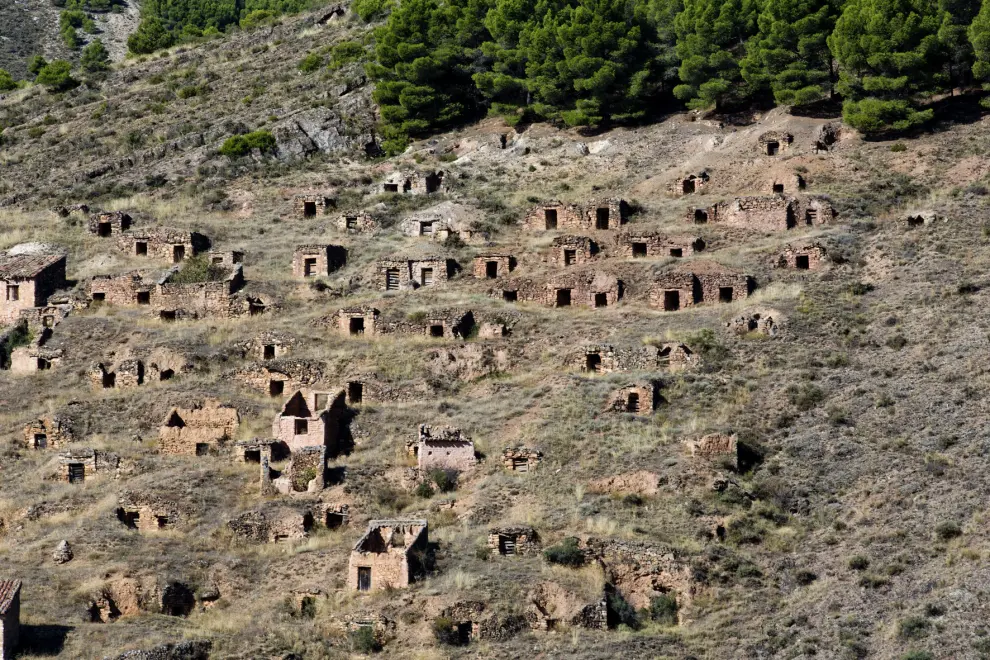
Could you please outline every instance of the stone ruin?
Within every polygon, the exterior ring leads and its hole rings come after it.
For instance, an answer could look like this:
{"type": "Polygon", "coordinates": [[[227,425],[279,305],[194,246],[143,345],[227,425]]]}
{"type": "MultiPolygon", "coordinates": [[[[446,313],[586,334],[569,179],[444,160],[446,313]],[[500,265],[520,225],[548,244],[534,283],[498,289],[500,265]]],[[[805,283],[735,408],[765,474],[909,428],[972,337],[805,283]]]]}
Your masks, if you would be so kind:
{"type": "Polygon", "coordinates": [[[20,580],[0,580],[0,660],[12,660],[15,656],[19,641],[20,629],[20,595],[22,584],[20,580]]]}
{"type": "Polygon", "coordinates": [[[46,306],[49,297],[58,290],[66,287],[66,258],[64,254],[33,253],[9,253],[0,253],[0,325],[15,322],[24,310],[46,306]]]}
{"type": "Polygon", "coordinates": [[[314,386],[318,383],[326,382],[328,376],[325,362],[313,360],[281,359],[269,360],[262,364],[251,364],[225,373],[223,377],[234,380],[261,393],[282,399],[287,392],[314,386]]]}
{"type": "Polygon", "coordinates": [[[617,412],[635,414],[651,414],[662,400],[660,394],[661,382],[652,380],[627,385],[613,392],[608,399],[604,408],[605,412],[617,412]]]}
{"type": "Polygon", "coordinates": [[[406,334],[421,335],[434,338],[465,339],[470,335],[476,326],[475,316],[471,310],[448,309],[434,309],[410,314],[400,320],[381,322],[377,324],[377,334],[406,334]]]}
{"type": "Polygon", "coordinates": [[[178,506],[172,501],[160,496],[134,493],[125,491],[118,495],[118,506],[115,512],[118,521],[127,528],[145,532],[163,530],[174,527],[179,519],[179,513],[178,506]]]}
{"type": "Polygon", "coordinates": [[[743,315],[732,320],[726,323],[726,327],[737,334],[742,335],[753,333],[764,335],[768,337],[777,337],[781,329],[778,324],[770,315],[758,313],[743,315]]]}
{"type": "Polygon", "coordinates": [[[272,439],[264,439],[257,438],[250,440],[236,442],[232,451],[233,460],[237,463],[256,464],[260,465],[264,459],[269,461],[281,459],[284,452],[278,447],[279,441],[272,439]]]}
{"type": "Polygon", "coordinates": [[[334,220],[334,225],[337,230],[356,233],[372,232],[379,228],[379,224],[372,214],[366,211],[356,211],[342,214],[334,220]]]}
{"type": "Polygon", "coordinates": [[[487,603],[480,601],[461,601],[440,610],[440,618],[450,621],[452,628],[449,632],[451,638],[456,640],[457,644],[463,646],[479,640],[506,641],[526,627],[526,619],[516,613],[491,611],[487,603]]]}
{"type": "Polygon", "coordinates": [[[127,306],[147,307],[150,313],[164,321],[173,321],[185,318],[215,317],[220,318],[232,318],[247,314],[253,315],[264,311],[265,303],[249,298],[242,299],[234,295],[244,286],[242,265],[238,264],[226,270],[222,279],[202,282],[173,282],[177,267],[155,275],[138,272],[93,277],[89,284],[89,296],[93,303],[127,306]]]}
{"type": "Polygon", "coordinates": [[[816,136],[814,143],[814,153],[828,152],[831,148],[841,137],[841,122],[828,122],[820,127],[816,136]]]}
{"type": "Polygon", "coordinates": [[[554,582],[544,582],[538,584],[528,595],[525,610],[525,616],[530,628],[534,630],[549,631],[567,627],[577,627],[596,630],[606,630],[608,626],[608,609],[605,594],[589,602],[554,582]]]}
{"type": "Polygon", "coordinates": [[[342,389],[327,391],[300,389],[291,395],[276,416],[272,424],[272,437],[286,445],[291,452],[306,447],[325,447],[332,455],[337,453],[341,418],[346,409],[346,392],[342,389]]]}
{"type": "Polygon", "coordinates": [[[506,527],[489,528],[487,544],[494,554],[506,556],[519,555],[530,555],[540,553],[540,541],[538,535],[532,527],[524,526],[510,526],[506,527]]]}
{"type": "Polygon", "coordinates": [[[118,211],[116,212],[100,212],[92,214],[89,218],[88,227],[89,232],[103,238],[118,236],[129,229],[132,223],[131,215],[118,211]]]}
{"type": "Polygon", "coordinates": [[[30,346],[21,346],[12,350],[10,369],[12,374],[26,374],[50,370],[57,367],[61,362],[64,356],[64,350],[40,347],[37,339],[30,346]]]}
{"type": "Polygon", "coordinates": [[[314,516],[308,508],[299,508],[277,504],[269,504],[256,510],[247,512],[228,522],[227,526],[237,538],[256,543],[278,543],[301,540],[308,537],[314,526],[314,516]]]}
{"type": "Polygon", "coordinates": [[[675,196],[679,196],[691,194],[699,192],[709,183],[710,177],[707,171],[702,171],[696,174],[691,174],[675,182],[671,188],[671,193],[675,196]]]}
{"type": "Polygon", "coordinates": [[[374,335],[378,334],[378,327],[380,311],[372,307],[353,307],[340,309],[325,322],[328,326],[336,329],[342,334],[351,336],[374,335]]]}
{"type": "Polygon", "coordinates": [[[212,648],[212,642],[208,640],[192,640],[173,643],[166,643],[157,645],[145,650],[132,650],[113,657],[107,656],[103,660],[210,660],[210,655],[212,648]]]}
{"type": "Polygon", "coordinates": [[[89,206],[85,204],[76,204],[67,206],[61,205],[57,205],[51,208],[51,211],[56,217],[65,218],[69,217],[73,213],[79,213],[85,215],[90,212],[89,206]]]}
{"type": "Polygon", "coordinates": [[[387,176],[379,188],[379,193],[385,193],[419,195],[430,194],[440,191],[444,180],[444,171],[436,171],[423,174],[412,173],[394,172],[387,176]]]}
{"type": "Polygon", "coordinates": [[[453,380],[473,381],[483,377],[501,373],[506,373],[512,368],[514,356],[509,347],[488,345],[474,342],[455,346],[444,346],[427,352],[424,362],[430,377],[428,382],[431,386],[435,383],[441,388],[453,380]]]}
{"type": "Polygon", "coordinates": [[[734,469],[738,468],[739,455],[737,435],[714,433],[702,437],[696,440],[684,441],[692,457],[705,460],[726,463],[734,469]]]}
{"type": "Polygon", "coordinates": [[[787,245],[777,258],[774,266],[778,268],[786,268],[800,270],[816,270],[826,263],[827,251],[824,245],[816,242],[798,247],[791,245],[787,245]]]}
{"type": "Polygon", "coordinates": [[[196,596],[192,588],[181,582],[173,580],[164,580],[150,576],[137,577],[108,575],[106,583],[95,592],[86,610],[89,621],[93,623],[110,623],[120,618],[147,613],[163,614],[170,616],[188,616],[196,607],[196,596]]]}
{"type": "Polygon", "coordinates": [[[210,240],[199,233],[167,227],[155,227],[141,230],[123,232],[117,236],[116,245],[119,250],[132,256],[149,258],[176,264],[209,250],[210,240]]]}
{"type": "Polygon", "coordinates": [[[449,239],[456,239],[469,244],[488,241],[488,233],[478,228],[481,216],[478,210],[472,207],[448,201],[414,213],[400,221],[398,227],[403,236],[420,237],[443,243],[449,239]]]}
{"type": "Polygon", "coordinates": [[[829,223],[834,219],[835,211],[827,199],[820,197],[805,197],[799,198],[780,195],[741,197],[719,203],[711,207],[691,209],[687,218],[696,224],[711,222],[753,230],[770,231],[793,229],[800,225],[809,226],[829,223]]]}
{"type": "Polygon", "coordinates": [[[617,229],[626,224],[631,213],[630,205],[624,200],[613,198],[592,199],[585,205],[585,228],[596,230],[612,230],[617,229]]]}
{"type": "Polygon", "coordinates": [[[699,304],[712,303],[728,303],[749,297],[755,287],[755,282],[751,276],[739,273],[714,262],[694,261],[683,266],[660,274],[656,278],[650,289],[649,298],[650,305],[664,311],[676,311],[699,304]]]}
{"type": "Polygon", "coordinates": [[[239,426],[239,415],[236,408],[224,406],[214,399],[207,399],[203,402],[190,408],[174,407],[169,411],[159,431],[161,453],[200,456],[205,456],[223,449],[234,437],[239,426]]]}
{"type": "Polygon", "coordinates": [[[75,448],[61,451],[58,455],[58,465],[56,479],[72,484],[81,483],[100,474],[110,474],[113,478],[117,477],[120,464],[120,457],[115,453],[89,448],[75,448]]]}
{"type": "Polygon", "coordinates": [[[473,259],[473,274],[475,278],[484,279],[494,279],[506,276],[516,268],[516,261],[515,257],[507,253],[493,253],[489,252],[476,255],[473,259]]]}
{"type": "Polygon", "coordinates": [[[776,195],[782,195],[786,193],[791,193],[805,190],[806,184],[802,174],[794,173],[787,176],[773,179],[769,182],[769,192],[776,195]]]}
{"type": "Polygon", "coordinates": [[[909,228],[932,225],[933,225],[943,218],[933,211],[923,211],[916,213],[907,215],[904,220],[909,228]]]}
{"type": "Polygon", "coordinates": [[[511,302],[533,302],[551,307],[584,306],[594,308],[613,306],[621,300],[624,294],[624,284],[615,274],[586,268],[554,276],[546,280],[540,281],[529,279],[514,279],[498,282],[489,291],[489,296],[511,302]]]}
{"type": "Polygon", "coordinates": [[[518,446],[504,449],[502,455],[502,461],[503,467],[507,470],[515,472],[530,472],[536,469],[541,462],[543,457],[542,452],[534,449],[522,446],[518,446]]]}
{"type": "Polygon", "coordinates": [[[473,441],[466,437],[460,429],[448,426],[434,427],[422,423],[418,430],[418,437],[415,444],[407,443],[407,451],[417,458],[419,469],[423,472],[435,469],[462,472],[472,469],[477,463],[473,441]]]}
{"type": "Polygon", "coordinates": [[[262,361],[274,360],[284,358],[290,351],[294,343],[294,339],[288,335],[275,331],[266,331],[259,335],[243,345],[244,357],[250,356],[262,361]]]}
{"type": "Polygon", "coordinates": [[[793,135],[789,133],[776,131],[764,132],[759,136],[758,141],[761,151],[768,156],[774,156],[783,151],[788,150],[794,139],[793,135]]]}
{"type": "Polygon", "coordinates": [[[341,246],[331,245],[299,245],[294,249],[292,268],[293,276],[297,278],[324,277],[339,269],[345,265],[347,257],[347,250],[341,246]]]}
{"type": "Polygon", "coordinates": [[[652,258],[671,257],[678,258],[693,255],[704,250],[707,244],[701,237],[671,237],[659,232],[623,232],[617,235],[615,242],[619,255],[628,258],[652,258]]]}
{"type": "Polygon", "coordinates": [[[33,421],[25,426],[23,433],[26,447],[32,449],[60,449],[66,444],[75,442],[71,420],[57,415],[49,415],[33,421]]]}
{"type": "Polygon", "coordinates": [[[676,343],[669,343],[658,346],[651,345],[632,347],[619,347],[609,344],[591,344],[580,348],[568,357],[568,364],[587,373],[612,373],[630,371],[653,371],[659,369],[664,369],[670,372],[676,372],[699,366],[701,362],[700,357],[684,344],[676,343]]]}
{"type": "Polygon", "coordinates": [[[572,204],[566,204],[553,200],[541,204],[530,209],[524,218],[523,225],[526,229],[533,231],[550,231],[583,228],[583,211],[579,206],[572,204]]]}
{"type": "Polygon", "coordinates": [[[348,588],[358,591],[375,591],[387,588],[406,588],[426,570],[429,547],[427,521],[419,519],[397,519],[393,520],[373,520],[369,522],[367,531],[356,543],[350,555],[347,582],[348,588]]]}
{"type": "Polygon", "coordinates": [[[393,291],[413,289],[424,287],[444,287],[455,267],[453,260],[442,256],[433,256],[424,258],[398,257],[383,259],[378,262],[378,290],[383,291],[393,291]]]}
{"type": "Polygon", "coordinates": [[[29,331],[36,336],[44,335],[49,338],[54,328],[72,312],[75,307],[73,302],[56,302],[55,296],[50,296],[47,305],[27,308],[20,310],[18,321],[26,323],[29,331]]]}
{"type": "Polygon", "coordinates": [[[599,245],[590,238],[582,236],[573,236],[567,235],[555,237],[551,243],[549,250],[548,259],[550,264],[559,267],[566,267],[576,265],[584,265],[590,262],[599,252],[599,245]]]}
{"type": "Polygon", "coordinates": [[[231,250],[224,251],[216,250],[211,250],[206,253],[206,259],[211,265],[232,268],[236,265],[243,263],[245,254],[243,251],[231,250]]]}
{"type": "Polygon", "coordinates": [[[89,373],[89,378],[93,387],[97,389],[126,389],[143,385],[146,381],[146,373],[144,361],[133,359],[125,359],[109,366],[102,362],[94,364],[89,373]]]}
{"type": "Polygon", "coordinates": [[[294,196],[293,205],[296,214],[302,217],[314,217],[319,213],[326,213],[335,208],[336,204],[335,197],[331,194],[310,193],[294,196]]]}
{"type": "Polygon", "coordinates": [[[317,493],[325,488],[327,475],[327,446],[305,446],[292,449],[288,465],[280,470],[272,469],[269,457],[262,457],[260,462],[261,484],[261,491],[263,495],[303,493],[317,493]]]}

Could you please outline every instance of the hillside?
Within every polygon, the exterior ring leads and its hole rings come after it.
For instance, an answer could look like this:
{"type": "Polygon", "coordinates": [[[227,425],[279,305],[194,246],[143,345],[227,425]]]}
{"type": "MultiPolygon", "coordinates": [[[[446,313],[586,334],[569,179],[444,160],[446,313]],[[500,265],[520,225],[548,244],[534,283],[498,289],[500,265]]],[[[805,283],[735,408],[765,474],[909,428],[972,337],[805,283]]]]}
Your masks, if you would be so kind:
{"type": "Polygon", "coordinates": [[[127,651],[180,644],[170,658],[818,658],[990,658],[987,615],[988,576],[986,410],[990,329],[986,321],[990,135],[975,95],[940,100],[939,122],[914,137],[866,140],[828,107],[816,118],[776,110],[727,116],[681,111],[642,125],[595,131],[536,123],[512,127],[496,116],[415,142],[400,157],[382,157],[371,87],[359,62],[302,74],[298,62],[346,41],[365,43],[370,28],[354,16],[311,12],[219,39],[118,63],[103,82],[56,95],[34,85],[1,99],[0,273],[67,255],[65,285],[23,327],[1,307],[0,395],[0,580],[21,580],[19,659],[116,657],[127,651]],[[269,130],[276,146],[235,159],[219,153],[228,137],[269,130]],[[422,572],[410,584],[377,582],[389,553],[422,572]],[[128,214],[129,229],[100,228],[99,212],[128,214]],[[427,521],[428,545],[416,545],[417,521],[427,521]],[[390,521],[377,536],[364,537],[372,520],[390,521]],[[326,443],[299,440],[325,425],[326,443]]]}

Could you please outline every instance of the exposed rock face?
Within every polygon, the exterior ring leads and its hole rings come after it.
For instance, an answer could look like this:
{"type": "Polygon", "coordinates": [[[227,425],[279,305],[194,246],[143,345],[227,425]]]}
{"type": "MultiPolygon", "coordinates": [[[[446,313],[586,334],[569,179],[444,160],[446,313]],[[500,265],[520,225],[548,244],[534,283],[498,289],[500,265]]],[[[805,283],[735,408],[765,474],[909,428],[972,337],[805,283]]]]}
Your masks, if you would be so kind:
{"type": "Polygon", "coordinates": [[[147,650],[139,650],[129,651],[116,656],[105,656],[103,660],[209,660],[212,643],[208,641],[187,641],[174,644],[170,643],[160,645],[147,650]]]}
{"type": "Polygon", "coordinates": [[[337,154],[347,152],[360,148],[367,149],[375,144],[374,136],[369,133],[357,135],[349,134],[346,126],[340,115],[326,108],[321,107],[302,111],[274,124],[272,132],[276,140],[276,153],[279,160],[288,161],[300,159],[319,152],[327,154],[337,154]]]}
{"type": "Polygon", "coordinates": [[[66,540],[60,541],[53,554],[53,561],[57,564],[63,564],[73,560],[73,554],[70,545],[66,540]]]}

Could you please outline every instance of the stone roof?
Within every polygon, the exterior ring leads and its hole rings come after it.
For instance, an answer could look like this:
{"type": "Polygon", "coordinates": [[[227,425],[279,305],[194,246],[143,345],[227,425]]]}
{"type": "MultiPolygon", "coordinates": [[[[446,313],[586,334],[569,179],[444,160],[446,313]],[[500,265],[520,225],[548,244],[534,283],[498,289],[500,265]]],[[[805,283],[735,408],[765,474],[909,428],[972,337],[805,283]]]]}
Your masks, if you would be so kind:
{"type": "Polygon", "coordinates": [[[12,604],[15,597],[18,593],[22,584],[20,580],[2,580],[0,583],[0,615],[6,614],[12,604]]]}
{"type": "Polygon", "coordinates": [[[64,255],[52,254],[22,254],[14,255],[7,253],[0,255],[0,278],[30,278],[35,277],[45,269],[58,262],[65,259],[64,255]]]}
{"type": "Polygon", "coordinates": [[[678,266],[673,270],[683,273],[691,273],[697,275],[716,275],[720,274],[731,275],[741,275],[742,273],[722,264],[708,260],[694,260],[678,266]]]}

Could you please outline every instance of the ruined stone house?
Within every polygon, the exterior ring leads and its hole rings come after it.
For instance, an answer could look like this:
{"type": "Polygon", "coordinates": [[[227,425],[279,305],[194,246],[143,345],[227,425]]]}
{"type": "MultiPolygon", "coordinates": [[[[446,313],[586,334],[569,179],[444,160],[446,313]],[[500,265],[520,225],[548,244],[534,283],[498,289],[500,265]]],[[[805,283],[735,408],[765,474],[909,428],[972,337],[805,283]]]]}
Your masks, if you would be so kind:
{"type": "Polygon", "coordinates": [[[755,282],[751,276],[737,273],[730,269],[714,262],[695,261],[657,275],[649,294],[650,305],[664,311],[676,311],[699,304],[728,303],[748,297],[755,287],[755,282]]]}
{"type": "Polygon", "coordinates": [[[505,641],[526,627],[526,619],[513,611],[497,611],[484,602],[478,601],[460,601],[441,610],[439,614],[439,620],[449,621],[451,628],[446,634],[462,647],[474,642],[482,640],[505,641]]]}
{"type": "Polygon", "coordinates": [[[672,186],[670,192],[675,196],[679,196],[697,193],[701,191],[710,181],[710,176],[707,171],[702,171],[696,174],[690,174],[676,181],[672,186]]]}
{"type": "Polygon", "coordinates": [[[58,367],[64,357],[63,349],[49,348],[41,346],[38,338],[31,345],[16,347],[11,354],[10,373],[21,375],[50,370],[58,367]]]}
{"type": "Polygon", "coordinates": [[[222,251],[218,250],[211,250],[206,253],[207,260],[211,265],[218,266],[224,266],[230,268],[243,263],[245,254],[243,251],[233,250],[222,251]]]}
{"type": "Polygon", "coordinates": [[[379,193],[385,193],[419,195],[430,194],[440,191],[444,180],[444,172],[439,170],[434,172],[420,173],[394,172],[386,177],[379,189],[379,193]]]}
{"type": "Polygon", "coordinates": [[[525,614],[526,621],[532,630],[551,631],[561,628],[577,627],[595,630],[606,630],[608,626],[608,607],[606,597],[604,593],[590,602],[554,582],[543,582],[538,584],[527,595],[525,614]]]}
{"type": "Polygon", "coordinates": [[[0,253],[0,326],[17,320],[23,310],[45,306],[49,297],[59,289],[66,287],[66,256],[59,254],[22,254],[0,253]]]}
{"type": "Polygon", "coordinates": [[[289,353],[294,343],[293,338],[280,332],[274,331],[266,331],[244,344],[244,354],[260,360],[273,360],[283,358],[289,353]]]}
{"type": "Polygon", "coordinates": [[[376,231],[379,227],[379,223],[372,214],[366,211],[354,211],[341,214],[334,221],[334,225],[337,230],[344,231],[351,233],[360,233],[376,231]]]}
{"type": "Polygon", "coordinates": [[[788,150],[794,139],[792,134],[786,132],[776,131],[762,133],[757,140],[761,150],[765,155],[774,156],[784,151],[788,150]]]}
{"type": "Polygon", "coordinates": [[[328,453],[326,446],[305,446],[292,449],[288,465],[279,471],[271,467],[270,458],[262,457],[260,464],[262,494],[270,494],[279,493],[287,495],[294,493],[317,493],[325,487],[326,482],[328,453]]]}
{"type": "Polygon", "coordinates": [[[472,469],[477,463],[473,441],[466,437],[460,429],[448,426],[434,427],[422,423],[418,430],[418,438],[416,443],[407,447],[413,455],[417,457],[419,469],[424,472],[434,469],[448,470],[460,472],[472,469]]]}
{"type": "Polygon", "coordinates": [[[585,228],[596,230],[611,230],[618,229],[627,222],[631,212],[629,204],[624,200],[613,198],[592,199],[585,205],[585,228]]]}
{"type": "Polygon", "coordinates": [[[512,279],[498,282],[489,292],[490,296],[510,302],[533,302],[551,307],[585,306],[595,308],[601,308],[616,305],[624,296],[624,283],[611,273],[585,269],[572,272],[566,272],[543,281],[528,279],[512,279]]]}
{"type": "Polygon", "coordinates": [[[333,317],[330,322],[332,327],[334,327],[342,334],[351,336],[374,335],[378,334],[378,321],[380,314],[378,309],[370,307],[341,308],[333,317]]]}
{"type": "Polygon", "coordinates": [[[108,367],[104,362],[97,363],[91,368],[89,376],[91,383],[95,389],[126,389],[143,385],[146,381],[146,373],[144,361],[133,359],[126,359],[108,367]]]}
{"type": "Polygon", "coordinates": [[[244,285],[242,265],[238,264],[222,272],[220,279],[198,282],[173,282],[177,268],[153,275],[139,272],[93,277],[89,284],[89,295],[92,302],[124,306],[146,307],[150,313],[164,321],[205,317],[232,318],[246,313],[254,315],[255,309],[249,298],[242,301],[234,296],[244,285]]]}
{"type": "Polygon", "coordinates": [[[99,237],[104,238],[118,236],[129,229],[132,223],[131,215],[118,211],[116,212],[101,212],[92,214],[89,218],[88,227],[89,232],[95,234],[99,237]]]}
{"type": "Polygon", "coordinates": [[[671,237],[659,232],[648,232],[623,232],[617,235],[615,243],[617,248],[618,255],[627,258],[656,258],[671,257],[678,258],[693,255],[704,250],[707,244],[701,237],[671,237]]]}
{"type": "Polygon", "coordinates": [[[173,263],[178,263],[207,251],[210,247],[210,240],[199,233],[167,227],[154,227],[145,229],[127,231],[118,235],[116,241],[117,248],[126,254],[173,263]]]}
{"type": "Polygon", "coordinates": [[[659,346],[649,345],[645,346],[623,347],[607,344],[590,344],[580,347],[567,358],[568,365],[587,373],[610,373],[630,371],[651,371],[660,369],[672,372],[681,371],[698,366],[701,362],[699,356],[684,344],[669,343],[659,346]]]}
{"type": "Polygon", "coordinates": [[[582,208],[573,204],[566,204],[556,200],[551,200],[538,205],[530,209],[526,214],[522,226],[531,231],[550,231],[582,228],[584,224],[582,208]]]}
{"type": "Polygon", "coordinates": [[[295,248],[293,256],[292,271],[295,278],[306,278],[327,276],[345,265],[347,256],[347,250],[341,246],[331,245],[300,245],[295,248]]]}
{"type": "Polygon", "coordinates": [[[368,530],[358,541],[350,554],[347,583],[350,589],[363,592],[379,590],[385,588],[405,588],[415,581],[426,568],[428,547],[428,536],[427,521],[418,519],[398,519],[394,520],[373,520],[369,522],[368,530]]]}
{"type": "Polygon", "coordinates": [[[20,632],[20,595],[22,584],[20,580],[0,580],[0,660],[13,660],[18,647],[20,632]]]}
{"type": "Polygon", "coordinates": [[[805,189],[806,185],[805,181],[802,175],[798,173],[793,173],[789,175],[771,179],[769,183],[767,192],[779,195],[801,191],[805,189]]]}
{"type": "Polygon", "coordinates": [[[332,194],[324,193],[306,193],[295,196],[293,203],[296,214],[302,217],[314,217],[319,213],[326,213],[335,208],[336,204],[335,198],[332,194]]]}
{"type": "Polygon", "coordinates": [[[652,414],[661,400],[660,391],[660,381],[651,380],[630,384],[616,390],[609,397],[604,408],[605,412],[620,412],[634,414],[652,414]]]}
{"type": "Polygon", "coordinates": [[[686,441],[685,443],[692,457],[710,461],[717,461],[727,463],[734,469],[738,468],[739,454],[737,434],[730,435],[718,433],[712,433],[698,439],[686,441]]]}
{"type": "Polygon", "coordinates": [[[133,529],[144,532],[163,530],[174,527],[179,521],[179,508],[175,502],[161,496],[123,491],[118,497],[118,505],[115,514],[119,522],[129,529],[133,529]]]}
{"type": "Polygon", "coordinates": [[[514,270],[517,264],[514,256],[507,253],[493,253],[489,252],[476,255],[473,259],[473,274],[475,278],[484,279],[494,279],[506,276],[514,270]]]}
{"type": "Polygon", "coordinates": [[[607,539],[589,538],[586,542],[586,553],[597,561],[604,571],[606,580],[630,605],[638,610],[649,608],[653,599],[661,596],[674,597],[678,606],[678,621],[682,622],[689,611],[697,589],[690,562],[673,549],[655,546],[644,543],[630,542],[607,539]]]}
{"type": "Polygon", "coordinates": [[[53,329],[74,310],[74,302],[61,302],[60,296],[50,296],[46,305],[22,309],[19,314],[19,321],[27,323],[28,330],[36,336],[46,335],[45,339],[49,338],[53,329]]]}
{"type": "Polygon", "coordinates": [[[799,226],[812,226],[831,222],[834,218],[834,209],[826,199],[818,197],[805,197],[799,198],[780,195],[758,197],[741,197],[719,203],[706,209],[694,209],[689,212],[689,219],[697,224],[711,222],[748,229],[764,231],[773,231],[793,229],[799,226]]]}
{"type": "Polygon", "coordinates": [[[99,474],[106,474],[116,478],[121,459],[115,453],[89,448],[75,448],[61,451],[58,455],[57,480],[75,484],[80,483],[93,478],[99,474]]]}
{"type": "Polygon", "coordinates": [[[202,456],[218,451],[232,441],[239,425],[239,415],[236,408],[224,406],[214,399],[208,399],[203,402],[190,408],[173,407],[167,415],[159,431],[161,453],[202,456]]]}
{"type": "Polygon", "coordinates": [[[317,446],[326,447],[332,455],[336,453],[339,436],[340,418],[346,407],[346,393],[342,390],[318,390],[300,389],[291,395],[274,419],[272,426],[272,437],[282,442],[292,451],[300,448],[317,446]]]}
{"type": "Polygon", "coordinates": [[[801,246],[787,245],[777,258],[774,265],[778,268],[786,268],[800,270],[816,270],[826,264],[827,249],[821,243],[812,243],[801,246]]]}
{"type": "Polygon", "coordinates": [[[278,450],[278,441],[273,439],[264,439],[256,438],[251,440],[237,442],[234,446],[232,452],[233,461],[237,463],[254,464],[260,465],[264,459],[269,461],[276,460],[282,458],[282,452],[278,452],[278,458],[273,458],[278,450]]]}
{"type": "Polygon", "coordinates": [[[469,244],[487,241],[488,235],[481,227],[485,216],[475,207],[449,201],[445,201],[423,210],[418,211],[401,220],[398,226],[401,233],[407,236],[425,238],[441,243],[453,238],[469,244]]]}
{"type": "Polygon", "coordinates": [[[566,235],[555,237],[551,243],[548,254],[548,260],[551,265],[558,267],[580,266],[589,263],[600,251],[597,243],[589,237],[566,235]]]}
{"type": "Polygon", "coordinates": [[[904,221],[909,228],[932,225],[944,218],[933,211],[921,211],[923,212],[913,213],[905,216],[904,221]]]}
{"type": "Polygon", "coordinates": [[[377,334],[419,334],[435,338],[465,339],[471,334],[476,325],[474,314],[471,310],[448,309],[434,309],[420,312],[415,312],[401,319],[377,323],[377,334]]]}
{"type": "Polygon", "coordinates": [[[258,509],[244,513],[227,523],[228,528],[240,539],[260,543],[281,543],[302,540],[307,538],[315,523],[313,513],[307,508],[298,508],[276,504],[268,504],[258,509]]]}
{"type": "Polygon", "coordinates": [[[517,446],[504,449],[502,455],[502,462],[505,469],[515,472],[531,472],[539,465],[543,457],[542,452],[534,449],[522,446],[517,446]]]}
{"type": "Polygon", "coordinates": [[[490,527],[488,534],[488,548],[495,554],[504,556],[525,555],[532,555],[540,552],[540,537],[532,527],[524,526],[490,527]]]}
{"type": "Polygon", "coordinates": [[[378,288],[382,291],[397,291],[401,289],[414,289],[422,287],[444,287],[454,269],[454,261],[440,255],[422,258],[410,257],[398,257],[383,259],[378,262],[378,288]]]}
{"type": "Polygon", "coordinates": [[[761,313],[751,313],[742,315],[726,323],[726,327],[740,335],[746,335],[752,333],[763,335],[769,337],[776,337],[781,331],[781,327],[770,315],[761,313]]]}
{"type": "Polygon", "coordinates": [[[51,415],[37,419],[26,425],[23,431],[25,446],[30,449],[60,449],[65,445],[75,441],[71,420],[55,415],[51,415]]]}

